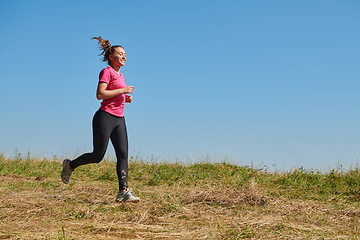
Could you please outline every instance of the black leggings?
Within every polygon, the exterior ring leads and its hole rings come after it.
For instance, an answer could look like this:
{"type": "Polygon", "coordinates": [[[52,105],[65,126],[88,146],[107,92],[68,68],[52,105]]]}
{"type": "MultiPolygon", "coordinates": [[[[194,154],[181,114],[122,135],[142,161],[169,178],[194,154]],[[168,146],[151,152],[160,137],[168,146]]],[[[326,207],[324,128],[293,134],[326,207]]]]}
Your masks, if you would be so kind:
{"type": "Polygon", "coordinates": [[[74,160],[70,162],[70,167],[74,169],[79,166],[91,163],[97,163],[101,162],[106,152],[109,140],[110,138],[114,147],[116,155],[117,160],[116,169],[118,177],[119,185],[119,192],[128,188],[127,178],[128,180],[128,142],[127,131],[124,117],[118,117],[110,114],[102,110],[98,110],[94,115],[92,124],[93,130],[93,153],[86,153],[80,156],[74,160]]]}

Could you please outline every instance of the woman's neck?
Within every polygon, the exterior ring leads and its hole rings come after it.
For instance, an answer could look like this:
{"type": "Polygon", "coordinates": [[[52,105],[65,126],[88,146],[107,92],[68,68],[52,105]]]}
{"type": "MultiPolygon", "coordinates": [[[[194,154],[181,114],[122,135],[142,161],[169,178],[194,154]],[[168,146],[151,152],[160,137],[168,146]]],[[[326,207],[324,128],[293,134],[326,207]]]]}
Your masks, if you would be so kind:
{"type": "Polygon", "coordinates": [[[120,69],[121,67],[120,66],[116,66],[110,65],[115,71],[116,72],[119,74],[120,74],[120,69]]]}

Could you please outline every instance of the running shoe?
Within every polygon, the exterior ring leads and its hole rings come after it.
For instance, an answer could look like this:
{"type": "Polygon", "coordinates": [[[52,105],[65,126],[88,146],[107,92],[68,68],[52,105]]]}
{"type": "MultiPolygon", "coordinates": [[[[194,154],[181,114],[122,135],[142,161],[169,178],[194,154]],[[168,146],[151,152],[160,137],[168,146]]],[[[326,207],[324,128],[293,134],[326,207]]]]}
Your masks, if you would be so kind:
{"type": "Polygon", "coordinates": [[[63,182],[63,183],[68,184],[69,184],[70,180],[70,178],[74,170],[69,166],[69,163],[72,161],[68,159],[65,159],[63,162],[63,169],[61,173],[61,178],[63,182]]]}
{"type": "Polygon", "coordinates": [[[117,196],[116,197],[116,201],[119,202],[131,202],[136,203],[140,201],[140,198],[138,197],[134,197],[131,193],[129,189],[128,191],[122,192],[118,192],[117,196]]]}

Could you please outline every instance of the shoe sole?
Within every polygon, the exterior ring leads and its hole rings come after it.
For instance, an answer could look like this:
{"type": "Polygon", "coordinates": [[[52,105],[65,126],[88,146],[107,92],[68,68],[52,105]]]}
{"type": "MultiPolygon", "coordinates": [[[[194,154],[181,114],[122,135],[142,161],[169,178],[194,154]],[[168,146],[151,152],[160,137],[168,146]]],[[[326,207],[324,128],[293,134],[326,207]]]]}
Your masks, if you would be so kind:
{"type": "Polygon", "coordinates": [[[124,202],[136,203],[140,202],[140,199],[134,201],[124,200],[116,200],[118,199],[114,200],[117,202],[121,202],[126,203],[124,202]]]}
{"type": "Polygon", "coordinates": [[[63,169],[61,173],[61,179],[64,184],[69,184],[70,182],[71,181],[66,181],[63,176],[63,172],[66,165],[66,162],[68,161],[64,160],[62,166],[63,164],[63,169]]]}
{"type": "Polygon", "coordinates": [[[139,203],[140,201],[141,200],[131,201],[125,201],[119,200],[115,200],[116,202],[121,203],[139,203]]]}

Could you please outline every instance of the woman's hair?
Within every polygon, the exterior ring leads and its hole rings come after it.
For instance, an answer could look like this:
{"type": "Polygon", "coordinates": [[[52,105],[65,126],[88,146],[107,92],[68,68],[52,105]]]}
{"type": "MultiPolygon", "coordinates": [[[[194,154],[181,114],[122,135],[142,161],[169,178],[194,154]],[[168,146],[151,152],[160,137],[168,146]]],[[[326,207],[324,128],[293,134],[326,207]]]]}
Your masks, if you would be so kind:
{"type": "Polygon", "coordinates": [[[109,55],[113,54],[114,48],[120,47],[124,49],[123,47],[119,45],[115,45],[113,46],[111,45],[109,40],[103,39],[99,36],[100,37],[94,37],[91,39],[97,39],[98,41],[99,47],[102,51],[103,52],[99,55],[103,55],[103,59],[101,60],[104,62],[108,62],[109,64],[109,55]]]}

